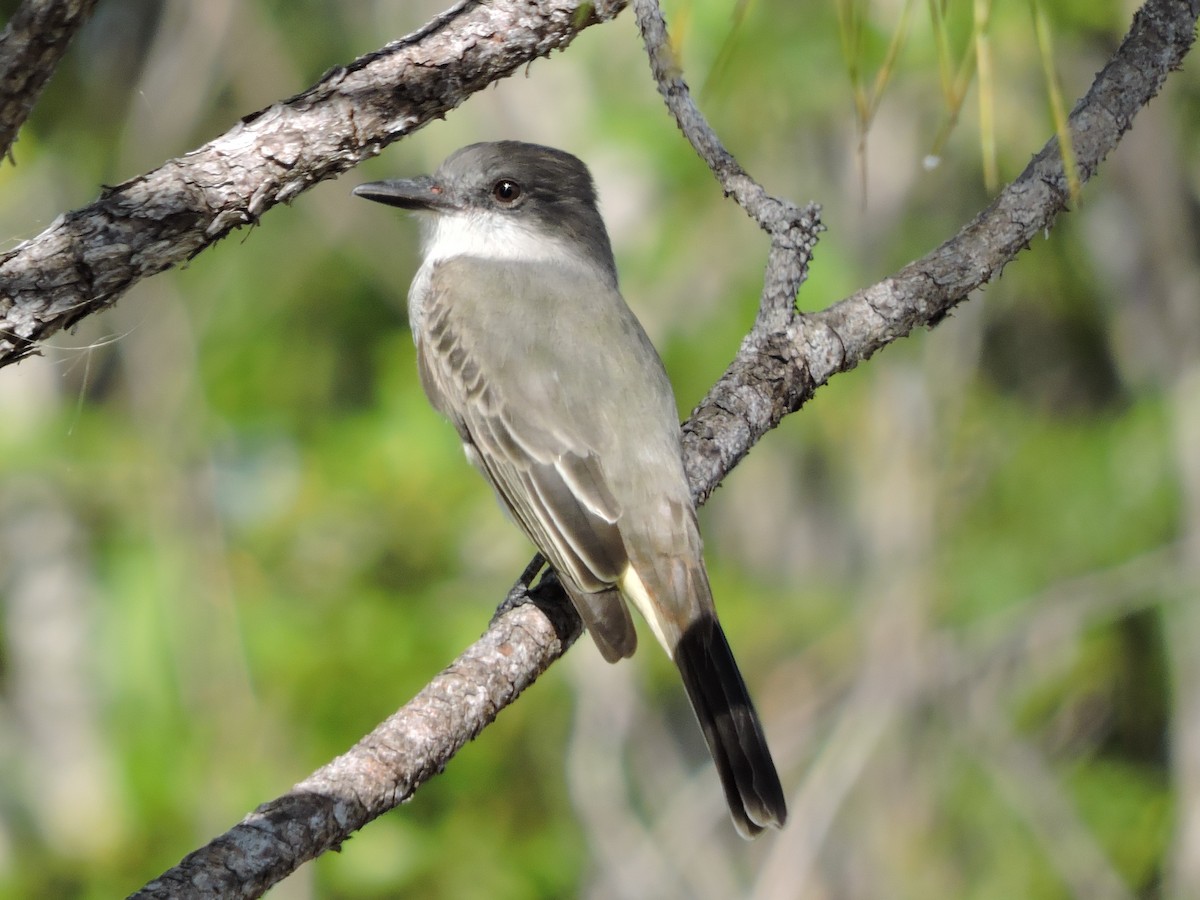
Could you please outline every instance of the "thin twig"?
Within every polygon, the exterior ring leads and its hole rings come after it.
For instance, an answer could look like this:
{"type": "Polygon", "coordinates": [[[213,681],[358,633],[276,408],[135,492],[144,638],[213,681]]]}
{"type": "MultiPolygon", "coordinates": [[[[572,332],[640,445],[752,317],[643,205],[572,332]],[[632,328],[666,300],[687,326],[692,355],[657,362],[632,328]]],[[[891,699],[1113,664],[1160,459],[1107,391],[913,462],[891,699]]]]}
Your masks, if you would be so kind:
{"type": "Polygon", "coordinates": [[[795,313],[795,298],[806,276],[817,237],[822,228],[816,204],[799,207],[787,200],[772,196],[745,170],[725,147],[692,98],[671,45],[666,23],[657,0],[633,0],[634,11],[658,88],[681,131],[730,197],[772,238],[755,332],[784,331],[795,313]]]}

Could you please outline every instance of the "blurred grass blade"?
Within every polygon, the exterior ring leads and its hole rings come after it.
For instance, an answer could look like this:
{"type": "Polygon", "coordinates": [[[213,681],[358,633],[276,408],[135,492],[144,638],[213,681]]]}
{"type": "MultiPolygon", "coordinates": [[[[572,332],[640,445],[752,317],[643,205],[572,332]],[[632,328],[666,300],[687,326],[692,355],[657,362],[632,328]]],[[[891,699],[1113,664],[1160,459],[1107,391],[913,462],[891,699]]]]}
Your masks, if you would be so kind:
{"type": "Polygon", "coordinates": [[[838,0],[837,9],[840,39],[853,95],[857,120],[858,137],[857,150],[861,181],[865,189],[867,178],[865,144],[872,120],[878,109],[895,68],[897,58],[906,40],[914,0],[905,0],[896,26],[892,33],[884,58],[877,70],[869,94],[864,85],[863,39],[865,26],[865,3],[854,0],[838,0]]]}
{"type": "MultiPolygon", "coordinates": [[[[945,145],[959,120],[964,102],[973,80],[978,76],[980,148],[985,184],[989,191],[995,191],[999,183],[994,112],[995,101],[994,86],[994,71],[991,50],[991,0],[974,0],[972,32],[957,71],[944,90],[947,108],[946,117],[936,135],[926,159],[926,168],[933,168],[939,163],[945,145]]],[[[937,11],[936,0],[931,0],[931,9],[937,11]]],[[[944,32],[944,17],[940,26],[944,32]]],[[[943,43],[939,40],[939,55],[943,43]]]]}
{"type": "Polygon", "coordinates": [[[861,0],[837,0],[836,7],[839,35],[843,57],[847,67],[847,76],[850,84],[860,129],[867,118],[867,97],[862,83],[864,14],[861,0]]]}
{"type": "Polygon", "coordinates": [[[1052,113],[1055,129],[1057,135],[1070,197],[1073,203],[1079,197],[1081,185],[1059,81],[1054,64],[1054,54],[1051,30],[1040,0],[1029,0],[1052,113]]]}
{"type": "Polygon", "coordinates": [[[907,38],[908,29],[913,4],[913,0],[905,0],[897,26],[893,34],[883,62],[876,76],[872,89],[867,120],[863,127],[869,126],[870,120],[878,108],[887,85],[895,69],[895,62],[907,38]]]}
{"type": "Polygon", "coordinates": [[[724,38],[708,74],[705,79],[700,91],[701,100],[707,99],[713,89],[723,82],[743,31],[751,0],[737,0],[731,15],[731,26],[724,38]]]}
{"type": "MultiPolygon", "coordinates": [[[[997,191],[999,184],[995,124],[994,72],[992,63],[990,33],[991,0],[974,0],[974,45],[979,84],[979,123],[980,145],[985,187],[990,192],[997,191]]],[[[966,88],[965,84],[962,91],[965,97],[966,88]]]]}
{"type": "Polygon", "coordinates": [[[953,80],[950,41],[941,0],[929,0],[929,4],[931,25],[936,51],[940,81],[944,97],[948,105],[952,105],[953,80]]]}

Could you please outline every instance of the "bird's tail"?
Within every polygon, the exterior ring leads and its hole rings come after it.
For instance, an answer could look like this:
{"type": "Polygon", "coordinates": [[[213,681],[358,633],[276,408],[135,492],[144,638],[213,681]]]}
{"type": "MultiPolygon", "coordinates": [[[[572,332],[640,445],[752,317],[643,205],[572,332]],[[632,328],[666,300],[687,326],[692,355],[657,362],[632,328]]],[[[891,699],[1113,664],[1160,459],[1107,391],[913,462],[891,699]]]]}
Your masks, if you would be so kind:
{"type": "Polygon", "coordinates": [[[752,838],[768,826],[782,827],[786,818],[786,804],[782,788],[760,722],[720,624],[713,615],[704,615],[693,622],[683,633],[675,647],[673,656],[719,774],[735,826],[743,837],[752,838]]]}

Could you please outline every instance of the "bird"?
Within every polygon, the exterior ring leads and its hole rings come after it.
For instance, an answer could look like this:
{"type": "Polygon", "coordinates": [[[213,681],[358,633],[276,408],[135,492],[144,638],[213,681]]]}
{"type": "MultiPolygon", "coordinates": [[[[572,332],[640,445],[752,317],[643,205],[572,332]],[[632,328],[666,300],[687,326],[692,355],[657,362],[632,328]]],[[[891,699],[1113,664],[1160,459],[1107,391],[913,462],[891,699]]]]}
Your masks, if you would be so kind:
{"type": "Polygon", "coordinates": [[[568,152],[532,143],[509,140],[472,144],[451,153],[432,175],[370,182],[353,189],[356,196],[419,214],[423,256],[407,296],[420,382],[433,407],[454,424],[468,458],[490,483],[502,505],[551,566],[602,656],[611,663],[633,655],[638,642],[629,606],[636,608],[677,668],[718,773],[735,828],[746,839],[786,823],[786,800],[762,725],[719,621],[704,561],[696,511],[683,465],[681,432],[674,394],[661,358],[619,291],[617,269],[591,174],[584,162],[568,152]]]}

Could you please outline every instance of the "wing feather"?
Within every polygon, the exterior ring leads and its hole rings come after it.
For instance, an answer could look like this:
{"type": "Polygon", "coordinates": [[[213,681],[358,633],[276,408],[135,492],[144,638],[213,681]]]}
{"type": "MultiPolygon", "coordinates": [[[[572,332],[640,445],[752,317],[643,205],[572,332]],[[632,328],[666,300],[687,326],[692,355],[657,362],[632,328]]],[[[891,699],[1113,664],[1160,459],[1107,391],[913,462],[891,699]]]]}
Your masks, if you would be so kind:
{"type": "Polygon", "coordinates": [[[637,638],[623,594],[642,611],[660,642],[677,664],[719,772],[737,828],[747,837],[785,820],[786,805],[761,726],[718,621],[702,559],[700,536],[681,460],[674,404],[664,370],[648,339],[619,296],[597,296],[595,283],[555,267],[520,269],[458,256],[433,268],[416,309],[420,376],[433,404],[455,423],[469,456],[491,482],[504,505],[553,566],[602,654],[610,661],[632,654],[637,638]],[[454,280],[453,304],[445,288],[445,280],[454,280]],[[631,440],[629,422],[638,426],[631,440]]]}
{"type": "Polygon", "coordinates": [[[523,390],[504,384],[503,373],[487,373],[477,343],[489,336],[475,333],[467,316],[451,307],[435,276],[423,305],[425,321],[417,346],[420,380],[433,405],[455,424],[471,461],[483,472],[516,522],[554,567],[602,652],[609,660],[632,654],[637,639],[627,607],[614,586],[629,563],[619,524],[622,510],[609,485],[598,454],[582,429],[572,426],[570,409],[552,410],[549,416],[526,397],[523,390]]]}

